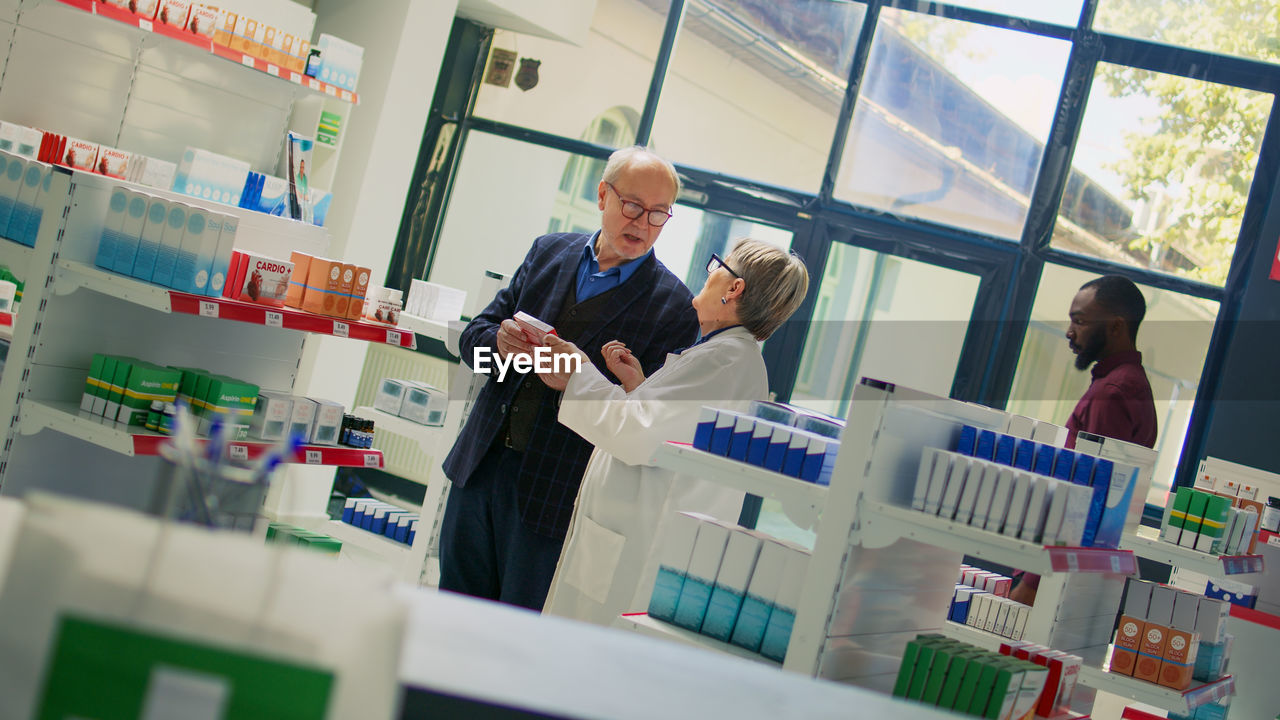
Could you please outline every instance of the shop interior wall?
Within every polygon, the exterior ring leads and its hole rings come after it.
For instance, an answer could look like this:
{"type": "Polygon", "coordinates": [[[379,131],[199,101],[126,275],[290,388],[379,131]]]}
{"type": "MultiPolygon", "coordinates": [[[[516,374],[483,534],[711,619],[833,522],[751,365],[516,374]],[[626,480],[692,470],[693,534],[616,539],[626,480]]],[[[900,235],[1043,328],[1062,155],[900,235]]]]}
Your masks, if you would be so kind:
{"type": "MultiPolygon", "coordinates": [[[[334,238],[329,254],[371,267],[374,282],[382,283],[394,244],[438,72],[457,5],[456,0],[435,0],[427,3],[404,0],[382,0],[376,3],[353,3],[340,0],[316,0],[317,33],[328,32],[365,48],[359,84],[360,103],[353,111],[344,141],[341,168],[332,190],[336,199],[327,221],[334,238]]],[[[352,404],[368,346],[337,338],[308,337],[296,385],[301,394],[352,404]]],[[[296,515],[318,514],[325,507],[334,475],[333,469],[291,466],[287,481],[280,485],[271,502],[277,512],[296,515]]]]}

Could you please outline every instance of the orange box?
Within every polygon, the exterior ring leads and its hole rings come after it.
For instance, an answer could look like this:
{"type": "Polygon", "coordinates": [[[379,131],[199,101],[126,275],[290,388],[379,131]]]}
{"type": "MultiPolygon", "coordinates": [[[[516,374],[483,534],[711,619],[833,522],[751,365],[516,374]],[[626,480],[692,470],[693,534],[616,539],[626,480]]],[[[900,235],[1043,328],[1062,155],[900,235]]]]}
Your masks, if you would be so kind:
{"type": "Polygon", "coordinates": [[[228,47],[232,46],[235,33],[238,15],[235,13],[223,10],[218,10],[218,22],[216,26],[212,40],[216,43],[223,46],[228,47]]]}
{"type": "Polygon", "coordinates": [[[305,286],[309,273],[312,256],[294,250],[291,254],[290,260],[294,265],[294,271],[291,277],[285,303],[287,307],[299,308],[303,307],[303,299],[305,292],[305,286]]]}
{"type": "Polygon", "coordinates": [[[1143,627],[1139,652],[1133,675],[1135,678],[1155,683],[1159,681],[1163,655],[1166,648],[1170,629],[1165,626],[1154,623],[1145,623],[1143,627]]]}
{"type": "Polygon", "coordinates": [[[1190,686],[1200,640],[1198,633],[1192,633],[1170,628],[1160,673],[1159,684],[1177,690],[1185,690],[1190,686]]]}
{"type": "Polygon", "coordinates": [[[257,20],[242,15],[238,20],[236,34],[234,41],[236,44],[234,48],[246,54],[255,55],[253,38],[257,35],[257,20]]]}
{"type": "Polygon", "coordinates": [[[307,311],[330,316],[334,316],[341,281],[342,269],[342,262],[312,256],[305,286],[302,309],[307,311]]]}
{"type": "Polygon", "coordinates": [[[1117,629],[1110,667],[1110,671],[1125,675],[1132,675],[1137,661],[1137,652],[1140,646],[1142,632],[1145,622],[1132,616],[1122,615],[1117,629]]]}
{"type": "Polygon", "coordinates": [[[277,64],[275,58],[275,46],[277,29],[273,26],[263,23],[259,23],[258,57],[272,64],[277,64]]]}
{"type": "Polygon", "coordinates": [[[357,266],[355,277],[351,290],[351,297],[347,315],[349,319],[359,321],[363,315],[365,299],[367,295],[371,269],[357,266]]]}
{"type": "Polygon", "coordinates": [[[1128,650],[1122,649],[1117,646],[1113,648],[1109,669],[1109,672],[1128,676],[1132,676],[1137,662],[1138,657],[1138,653],[1128,650]]]}
{"type": "Polygon", "coordinates": [[[296,37],[291,34],[282,32],[277,34],[277,41],[279,58],[277,63],[283,68],[291,68],[294,60],[294,55],[296,48],[296,37]]]}
{"type": "Polygon", "coordinates": [[[212,40],[219,26],[218,8],[201,4],[192,4],[187,21],[187,29],[194,35],[202,36],[212,40]]]}
{"type": "Polygon", "coordinates": [[[338,296],[334,305],[334,317],[348,318],[352,290],[354,285],[357,268],[354,264],[343,263],[338,292],[338,296]]]}
{"type": "Polygon", "coordinates": [[[298,38],[295,47],[295,57],[292,69],[299,73],[305,73],[306,67],[310,53],[311,45],[309,40],[302,38],[298,38]]]}

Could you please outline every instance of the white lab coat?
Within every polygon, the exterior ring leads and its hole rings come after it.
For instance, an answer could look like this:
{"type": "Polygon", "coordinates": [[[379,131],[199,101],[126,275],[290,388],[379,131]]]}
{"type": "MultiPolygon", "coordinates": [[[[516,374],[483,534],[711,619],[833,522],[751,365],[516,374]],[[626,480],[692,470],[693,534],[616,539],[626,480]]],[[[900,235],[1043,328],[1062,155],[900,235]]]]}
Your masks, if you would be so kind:
{"type": "Polygon", "coordinates": [[[716,484],[648,465],[656,448],[667,441],[691,442],[702,406],[744,410],[751,400],[767,398],[767,375],[759,344],[744,327],[728,329],[678,355],[668,355],[666,363],[629,394],[588,363],[568,381],[559,412],[559,421],[596,446],[584,474],[571,524],[543,612],[610,626],[621,612],[645,611],[657,572],[656,550],[673,515],[680,511],[699,511],[730,522],[737,520],[744,494],[716,484]]]}

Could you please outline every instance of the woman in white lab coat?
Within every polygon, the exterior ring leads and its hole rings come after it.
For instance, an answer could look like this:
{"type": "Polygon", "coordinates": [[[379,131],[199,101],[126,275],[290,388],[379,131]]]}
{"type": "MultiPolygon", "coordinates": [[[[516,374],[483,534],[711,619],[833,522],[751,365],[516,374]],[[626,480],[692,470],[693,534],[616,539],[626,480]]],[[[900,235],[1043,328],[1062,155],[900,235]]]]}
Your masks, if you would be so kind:
{"type": "MultiPolygon", "coordinates": [[[[708,279],[693,301],[703,337],[696,345],[668,356],[666,364],[647,379],[622,343],[606,343],[603,353],[609,370],[622,384],[615,384],[584,358],[580,371],[568,376],[558,420],[597,446],[583,477],[572,522],[543,612],[609,625],[623,612],[645,611],[657,571],[655,547],[677,511],[699,511],[733,523],[738,517],[744,493],[647,464],[658,446],[669,440],[690,443],[703,405],[744,411],[752,400],[767,399],[769,385],[759,345],[791,315],[806,296],[808,273],[800,257],[763,242],[744,238],[723,261],[714,253],[708,264],[708,279]]],[[[555,353],[581,352],[571,343],[549,336],[546,342],[555,353]]]]}

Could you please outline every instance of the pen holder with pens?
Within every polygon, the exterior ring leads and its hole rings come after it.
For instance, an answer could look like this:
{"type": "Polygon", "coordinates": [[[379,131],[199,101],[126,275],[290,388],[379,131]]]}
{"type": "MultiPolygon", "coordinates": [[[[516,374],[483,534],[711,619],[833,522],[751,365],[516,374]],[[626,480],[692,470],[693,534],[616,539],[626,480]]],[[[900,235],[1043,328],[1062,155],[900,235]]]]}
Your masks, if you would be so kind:
{"type": "Polygon", "coordinates": [[[151,512],[160,518],[202,525],[207,527],[252,532],[261,511],[269,485],[269,475],[254,470],[212,461],[203,456],[181,457],[172,445],[163,445],[160,452],[162,459],[151,512]]]}

